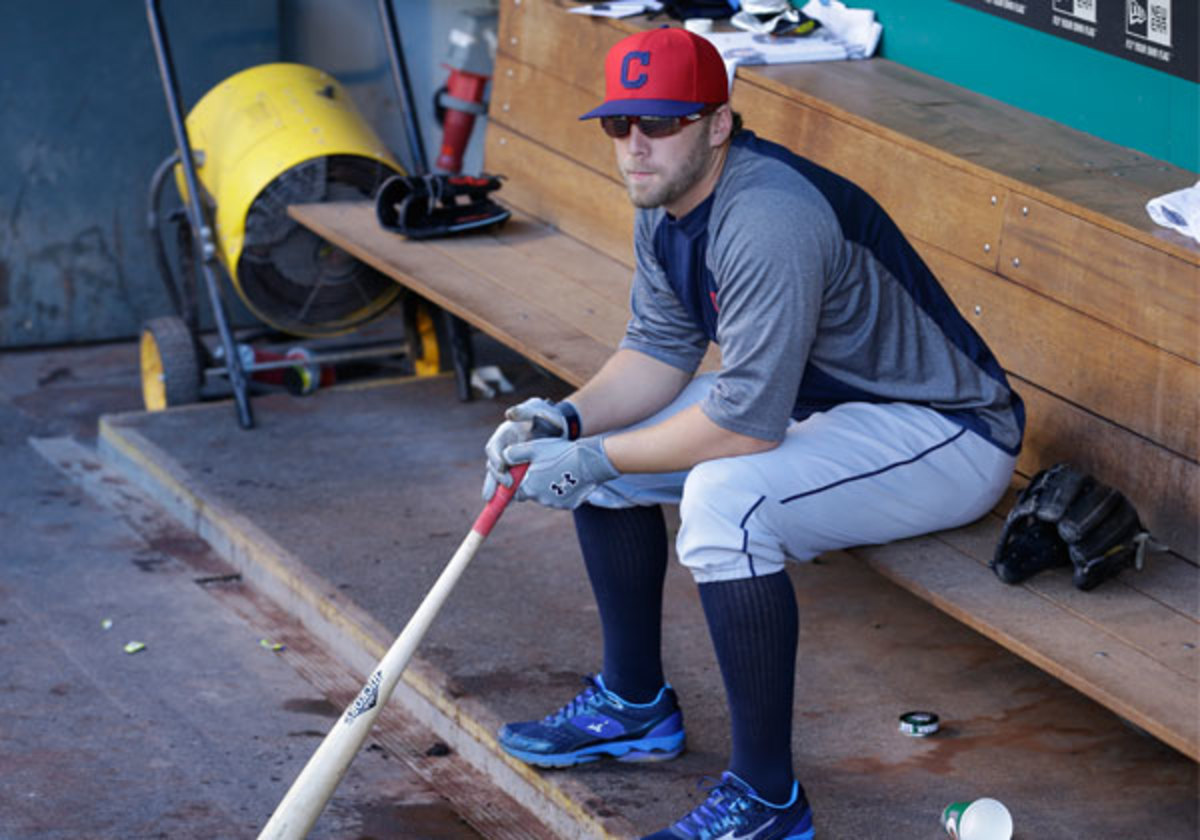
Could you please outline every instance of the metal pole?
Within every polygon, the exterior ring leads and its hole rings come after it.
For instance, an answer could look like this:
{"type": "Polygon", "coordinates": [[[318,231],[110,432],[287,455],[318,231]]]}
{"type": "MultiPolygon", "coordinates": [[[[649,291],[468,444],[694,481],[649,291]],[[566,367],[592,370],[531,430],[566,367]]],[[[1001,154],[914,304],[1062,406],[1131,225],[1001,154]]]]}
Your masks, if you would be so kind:
{"type": "Polygon", "coordinates": [[[409,174],[424,175],[429,171],[417,113],[414,104],[414,99],[394,10],[391,0],[377,0],[384,33],[385,44],[388,50],[393,81],[398,96],[409,145],[410,156],[415,171],[409,174]]]}
{"type": "MultiPolygon", "coordinates": [[[[429,170],[410,81],[394,10],[391,0],[377,0],[389,55],[393,81],[400,101],[412,159],[415,171],[409,174],[426,175],[429,170]]],[[[445,313],[445,321],[450,337],[459,400],[469,401],[472,397],[469,379],[473,360],[470,345],[469,325],[450,313],[445,313]]]]}
{"type": "Polygon", "coordinates": [[[212,232],[202,202],[193,154],[187,135],[179,100],[178,86],[158,0],[146,0],[146,8],[168,112],[184,172],[188,195],[186,204],[189,220],[204,276],[217,328],[219,332],[234,393],[239,423],[243,429],[254,428],[254,420],[247,392],[247,382],[225,312],[216,276],[212,267],[216,252],[212,232]]]}

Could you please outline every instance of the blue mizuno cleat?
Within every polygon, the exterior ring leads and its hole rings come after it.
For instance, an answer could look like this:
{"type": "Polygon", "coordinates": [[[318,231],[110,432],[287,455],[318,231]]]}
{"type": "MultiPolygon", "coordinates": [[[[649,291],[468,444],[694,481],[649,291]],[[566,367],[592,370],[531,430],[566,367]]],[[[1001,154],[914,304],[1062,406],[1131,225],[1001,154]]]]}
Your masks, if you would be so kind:
{"type": "Polygon", "coordinates": [[[506,724],[499,732],[500,744],[507,753],[528,763],[543,767],[565,767],[592,761],[607,756],[622,761],[658,761],[671,759],[683,752],[685,741],[682,716],[674,690],[668,685],[663,687],[653,701],[643,704],[627,702],[606,688],[600,675],[584,678],[588,686],[565,706],[541,720],[506,724]]]}
{"type": "Polygon", "coordinates": [[[674,825],[646,837],[642,840],[718,840],[722,838],[752,838],[756,840],[814,840],[814,831],[811,809],[798,782],[794,783],[790,800],[783,805],[774,805],[760,798],[752,788],[731,772],[725,772],[720,782],[713,787],[706,801],[674,825]]]}

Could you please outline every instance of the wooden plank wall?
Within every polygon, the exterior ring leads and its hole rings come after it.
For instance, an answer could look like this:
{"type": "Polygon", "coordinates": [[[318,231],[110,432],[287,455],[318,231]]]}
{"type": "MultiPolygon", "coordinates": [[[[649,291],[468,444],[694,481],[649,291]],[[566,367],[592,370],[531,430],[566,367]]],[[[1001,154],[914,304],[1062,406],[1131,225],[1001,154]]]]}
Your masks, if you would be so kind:
{"type": "MultiPolygon", "coordinates": [[[[1194,561],[1200,536],[1200,249],[1139,220],[1146,195],[1178,187],[1178,171],[1131,162],[1127,151],[1076,133],[878,59],[864,62],[740,69],[733,102],[750,128],[851,179],[874,195],[914,243],[959,306],[1000,357],[1029,406],[1028,440],[1018,467],[1026,476],[1058,460],[1071,460],[1127,492],[1158,537],[1194,561]]],[[[646,22],[591,19],[567,14],[556,0],[504,0],[486,150],[486,169],[508,176],[501,198],[629,266],[632,212],[615,169],[610,143],[593,123],[576,119],[603,98],[602,57],[613,42],[646,22]]],[[[597,279],[626,289],[628,277],[597,279]]]]}

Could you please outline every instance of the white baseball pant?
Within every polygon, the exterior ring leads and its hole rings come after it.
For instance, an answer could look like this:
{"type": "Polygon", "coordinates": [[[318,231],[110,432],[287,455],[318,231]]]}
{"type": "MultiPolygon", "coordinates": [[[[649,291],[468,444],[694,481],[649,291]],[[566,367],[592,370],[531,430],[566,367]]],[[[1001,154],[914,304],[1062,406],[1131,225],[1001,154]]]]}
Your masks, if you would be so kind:
{"type": "MultiPolygon", "coordinates": [[[[964,525],[982,516],[995,505],[1010,482],[1016,458],[934,410],[906,403],[847,403],[800,421],[792,421],[780,446],[764,453],[705,461],[688,471],[665,474],[626,474],[596,489],[587,502],[607,508],[661,503],[679,503],[682,524],[676,542],[677,554],[699,583],[750,577],[780,571],[788,558],[805,562],[826,551],[863,545],[878,544],[964,525]]],[[[696,377],[670,405],[638,425],[653,424],[701,400],[713,383],[712,373],[696,377]]]]}

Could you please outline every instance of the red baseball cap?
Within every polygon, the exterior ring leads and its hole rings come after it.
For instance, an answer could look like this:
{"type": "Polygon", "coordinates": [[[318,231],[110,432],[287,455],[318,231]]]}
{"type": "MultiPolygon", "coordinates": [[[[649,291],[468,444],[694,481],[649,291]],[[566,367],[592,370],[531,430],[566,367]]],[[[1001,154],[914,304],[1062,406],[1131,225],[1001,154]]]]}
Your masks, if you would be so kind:
{"type": "Polygon", "coordinates": [[[604,103],[579,118],[586,119],[608,116],[684,116],[698,112],[705,106],[725,103],[729,97],[729,84],[724,62],[715,46],[705,38],[684,29],[663,26],[628,36],[615,44],[608,52],[605,63],[606,94],[604,103]]]}

